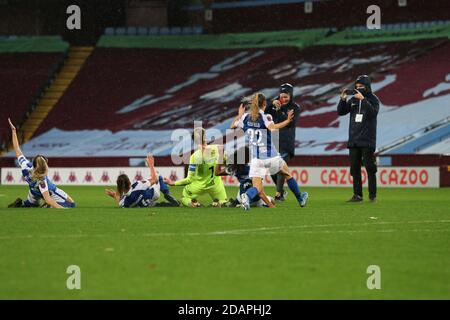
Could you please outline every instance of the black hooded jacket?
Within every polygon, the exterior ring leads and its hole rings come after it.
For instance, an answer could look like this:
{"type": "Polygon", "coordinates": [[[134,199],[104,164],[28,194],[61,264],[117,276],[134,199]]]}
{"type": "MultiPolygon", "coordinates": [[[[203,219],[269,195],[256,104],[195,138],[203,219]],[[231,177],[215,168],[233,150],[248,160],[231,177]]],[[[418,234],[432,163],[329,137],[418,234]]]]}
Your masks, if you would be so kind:
{"type": "MultiPolygon", "coordinates": [[[[272,103],[272,102],[269,103],[265,111],[266,114],[270,114],[275,124],[285,121],[287,118],[287,112],[290,110],[294,110],[294,116],[292,121],[285,127],[279,130],[279,150],[280,154],[287,153],[289,154],[291,158],[295,156],[295,145],[296,125],[298,118],[300,114],[300,106],[294,102],[294,98],[293,89],[292,85],[288,84],[283,84],[280,88],[280,93],[287,93],[291,96],[289,103],[281,106],[278,111],[272,103]]],[[[275,99],[279,99],[279,95],[278,97],[275,99]]]]}
{"type": "Polygon", "coordinates": [[[363,101],[353,97],[346,101],[341,99],[337,107],[337,111],[340,116],[350,113],[349,129],[348,148],[358,147],[371,148],[376,149],[376,139],[377,117],[379,109],[379,99],[372,92],[370,79],[366,74],[358,77],[355,83],[359,83],[364,85],[366,89],[365,92],[361,92],[364,97],[363,101]],[[356,122],[355,120],[357,113],[361,113],[363,116],[362,122],[356,122]]]}

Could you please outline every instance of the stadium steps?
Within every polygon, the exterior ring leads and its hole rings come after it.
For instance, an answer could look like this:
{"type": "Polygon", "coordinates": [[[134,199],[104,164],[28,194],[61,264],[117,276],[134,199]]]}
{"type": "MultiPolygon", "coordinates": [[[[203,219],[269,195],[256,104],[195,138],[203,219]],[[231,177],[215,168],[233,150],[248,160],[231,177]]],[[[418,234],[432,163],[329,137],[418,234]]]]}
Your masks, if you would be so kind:
{"type": "Polygon", "coordinates": [[[69,49],[68,55],[61,70],[59,71],[51,85],[46,89],[38,103],[34,109],[21,127],[24,142],[28,141],[33,135],[47,116],[58,102],[79,72],[82,66],[93,51],[94,47],[84,47],[74,46],[69,49]]]}

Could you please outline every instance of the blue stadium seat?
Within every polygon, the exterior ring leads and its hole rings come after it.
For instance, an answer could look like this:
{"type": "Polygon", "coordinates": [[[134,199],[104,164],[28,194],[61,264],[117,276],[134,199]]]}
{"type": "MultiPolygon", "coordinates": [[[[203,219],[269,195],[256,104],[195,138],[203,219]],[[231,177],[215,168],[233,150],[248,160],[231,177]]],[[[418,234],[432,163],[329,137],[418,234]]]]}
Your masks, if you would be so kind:
{"type": "Polygon", "coordinates": [[[138,35],[143,36],[148,35],[148,28],[146,27],[138,27],[137,32],[138,35]]]}
{"type": "Polygon", "coordinates": [[[181,33],[185,35],[190,34],[194,33],[193,32],[193,31],[192,27],[183,27],[181,33]]]}
{"type": "Polygon", "coordinates": [[[203,32],[203,27],[199,26],[193,28],[193,33],[196,34],[202,34],[203,32]]]}
{"type": "Polygon", "coordinates": [[[127,30],[127,35],[136,35],[137,33],[137,28],[135,27],[128,27],[127,30]]]}
{"type": "Polygon", "coordinates": [[[127,34],[126,33],[126,28],[122,27],[118,27],[120,28],[116,28],[115,31],[115,35],[119,35],[119,36],[127,34]]]}
{"type": "Polygon", "coordinates": [[[157,27],[150,27],[148,30],[148,34],[151,35],[157,35],[159,32],[159,28],[157,27]]]}
{"type": "Polygon", "coordinates": [[[114,35],[114,28],[110,27],[106,27],[108,28],[105,28],[104,34],[107,35],[112,36],[110,35],[114,35]]]}
{"type": "Polygon", "coordinates": [[[167,27],[161,27],[159,31],[159,34],[162,35],[169,35],[170,33],[170,29],[167,27]]]}
{"type": "Polygon", "coordinates": [[[181,27],[172,27],[170,30],[170,34],[173,35],[180,35],[181,33],[181,27]]]}

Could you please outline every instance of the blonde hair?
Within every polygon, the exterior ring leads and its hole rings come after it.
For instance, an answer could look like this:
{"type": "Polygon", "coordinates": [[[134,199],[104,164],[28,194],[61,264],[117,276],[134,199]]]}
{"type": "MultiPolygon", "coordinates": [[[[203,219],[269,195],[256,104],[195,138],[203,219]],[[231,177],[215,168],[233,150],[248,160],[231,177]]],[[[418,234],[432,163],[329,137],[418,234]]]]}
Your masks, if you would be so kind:
{"type": "Polygon", "coordinates": [[[47,162],[45,158],[41,156],[37,156],[35,160],[35,165],[33,169],[31,177],[33,181],[40,181],[44,179],[47,176],[48,172],[48,167],[47,162]]]}
{"type": "Polygon", "coordinates": [[[257,121],[259,117],[259,112],[262,108],[266,99],[263,93],[258,92],[254,94],[250,105],[250,119],[253,121],[257,121]]]}
{"type": "Polygon", "coordinates": [[[192,135],[192,139],[194,140],[194,143],[200,146],[202,145],[206,145],[206,139],[205,135],[206,133],[204,128],[200,127],[195,127],[192,135]]]}

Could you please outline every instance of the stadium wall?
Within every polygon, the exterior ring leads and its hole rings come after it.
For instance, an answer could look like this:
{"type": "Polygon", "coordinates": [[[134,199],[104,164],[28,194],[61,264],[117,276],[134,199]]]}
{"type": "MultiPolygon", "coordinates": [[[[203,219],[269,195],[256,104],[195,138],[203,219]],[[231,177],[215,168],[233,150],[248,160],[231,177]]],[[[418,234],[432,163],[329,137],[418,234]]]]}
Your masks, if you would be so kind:
{"type": "MultiPolygon", "coordinates": [[[[416,187],[433,188],[450,186],[450,156],[436,155],[397,155],[389,157],[379,157],[378,183],[379,187],[416,187]]],[[[148,170],[146,167],[129,167],[130,159],[126,157],[112,158],[95,158],[95,166],[92,158],[50,158],[52,168],[49,173],[52,180],[59,184],[90,185],[112,185],[116,176],[123,172],[137,180],[142,179],[148,170]]],[[[292,174],[301,185],[327,187],[348,187],[352,185],[347,156],[296,156],[290,164],[292,174]]],[[[23,184],[20,169],[13,166],[15,158],[2,158],[0,162],[1,167],[0,178],[1,184],[23,184]]],[[[184,177],[184,166],[173,166],[170,157],[162,157],[155,160],[160,165],[158,169],[162,175],[176,179],[184,177]]],[[[227,185],[236,185],[236,180],[230,177],[223,178],[227,185]]],[[[366,174],[363,169],[363,181],[366,182],[366,174]]],[[[271,181],[268,176],[265,181],[270,185],[271,181]]]]}
{"type": "MultiPolygon", "coordinates": [[[[84,168],[53,168],[49,170],[49,176],[55,183],[63,185],[111,185],[115,183],[115,178],[120,174],[124,173],[136,180],[144,180],[148,175],[148,168],[144,167],[113,168],[103,167],[99,167],[93,168],[88,167],[84,168]]],[[[440,186],[439,167],[380,167],[377,177],[379,187],[400,187],[437,188],[440,186]]],[[[349,167],[291,167],[291,174],[301,186],[327,187],[352,187],[352,180],[349,167]]],[[[3,168],[1,174],[1,178],[2,184],[8,185],[13,184],[26,184],[22,177],[20,168],[3,168]]],[[[174,180],[184,177],[184,168],[180,166],[176,167],[158,167],[157,169],[162,176],[169,177],[174,180]]],[[[239,182],[232,176],[222,178],[226,185],[233,186],[237,186],[239,182]]],[[[363,185],[367,185],[367,173],[363,169],[362,176],[363,185]]],[[[271,179],[268,175],[265,179],[267,184],[273,184],[271,179]]]]}

